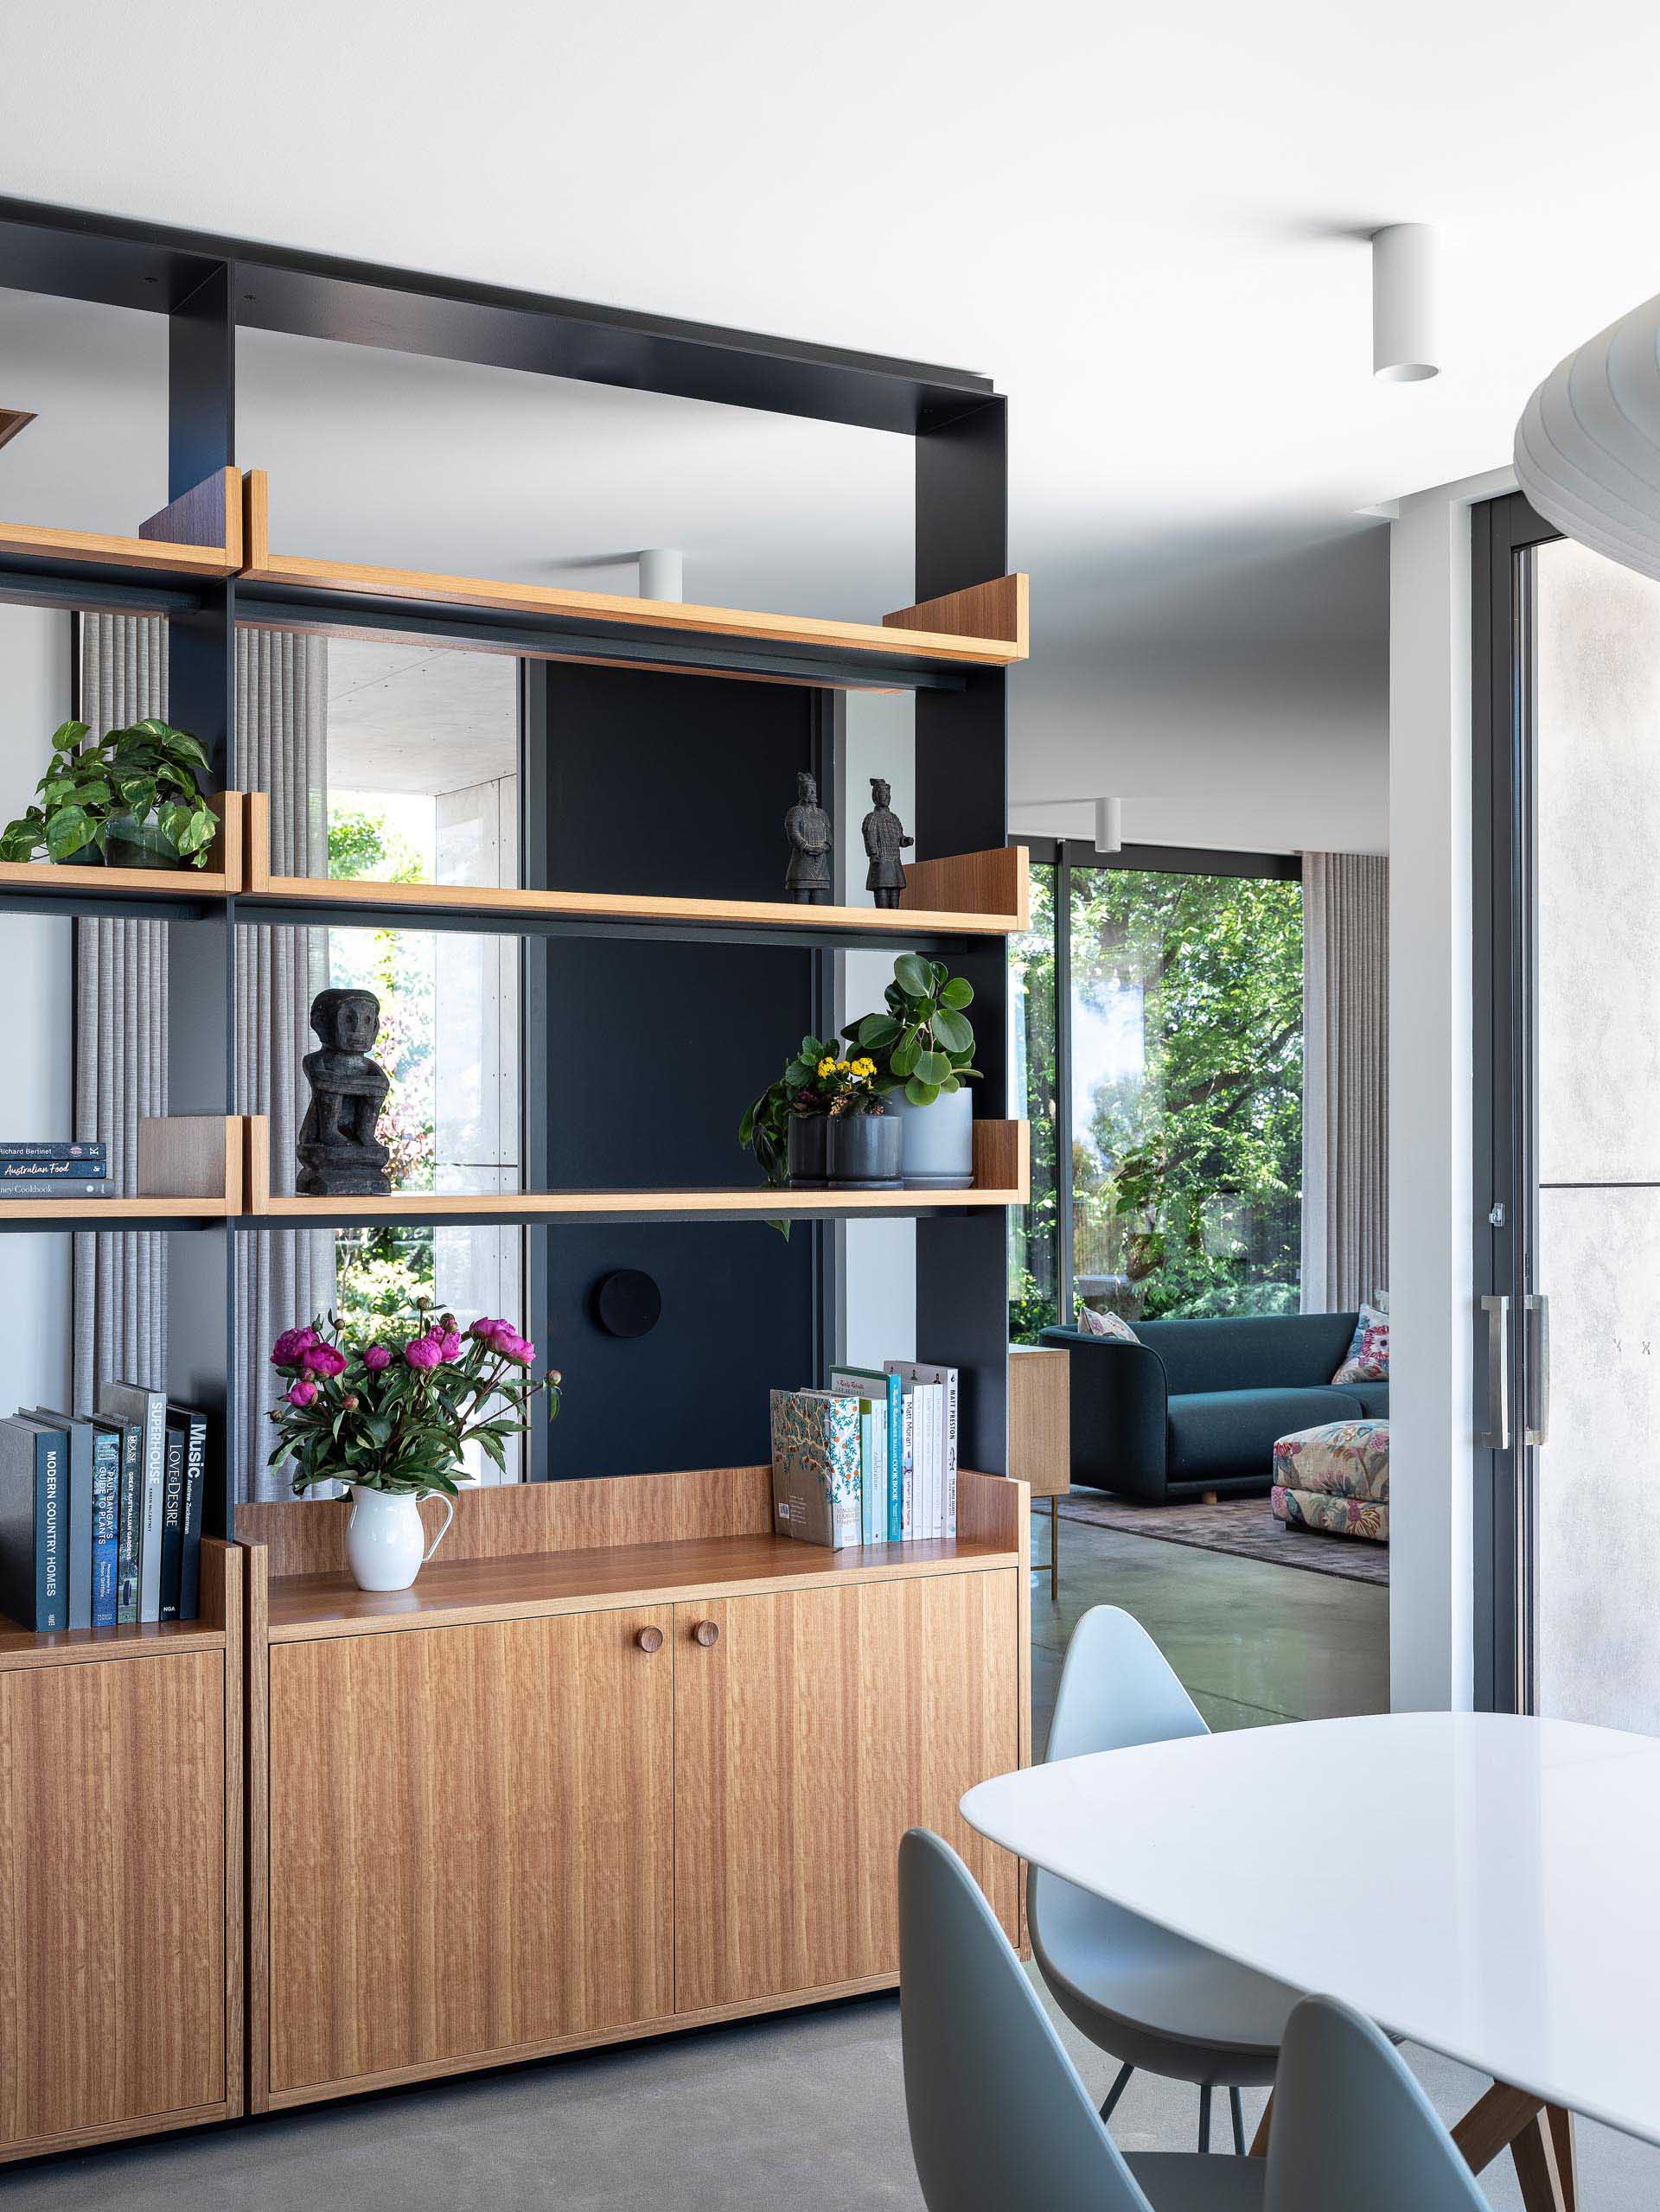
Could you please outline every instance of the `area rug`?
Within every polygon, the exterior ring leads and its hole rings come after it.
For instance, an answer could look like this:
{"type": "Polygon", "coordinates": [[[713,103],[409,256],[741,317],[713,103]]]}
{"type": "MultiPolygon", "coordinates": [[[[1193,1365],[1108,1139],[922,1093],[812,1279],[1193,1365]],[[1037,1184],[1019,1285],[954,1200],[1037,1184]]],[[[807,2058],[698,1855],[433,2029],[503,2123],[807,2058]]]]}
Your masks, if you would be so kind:
{"type": "Polygon", "coordinates": [[[1267,1497],[1223,1500],[1213,1504],[1190,1502],[1162,1506],[1127,1501],[1097,1491],[1075,1489],[1059,1501],[1063,1518],[1160,1540],[1384,1586],[1390,1581],[1388,1547],[1353,1539],[1287,1527],[1273,1517],[1267,1497]]]}

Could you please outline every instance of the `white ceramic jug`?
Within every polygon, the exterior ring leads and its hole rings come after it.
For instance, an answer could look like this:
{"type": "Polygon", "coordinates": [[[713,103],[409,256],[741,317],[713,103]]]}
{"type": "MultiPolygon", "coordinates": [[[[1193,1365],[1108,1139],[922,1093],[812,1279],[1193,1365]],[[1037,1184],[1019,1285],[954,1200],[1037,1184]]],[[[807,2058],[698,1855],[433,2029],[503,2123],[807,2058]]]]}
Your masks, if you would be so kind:
{"type": "Polygon", "coordinates": [[[444,1498],[445,1522],[428,1546],[416,1495],[392,1494],[353,1484],[347,1543],[348,1563],[356,1584],[365,1590],[388,1591],[409,1588],[448,1530],[454,1514],[454,1501],[444,1498]]]}

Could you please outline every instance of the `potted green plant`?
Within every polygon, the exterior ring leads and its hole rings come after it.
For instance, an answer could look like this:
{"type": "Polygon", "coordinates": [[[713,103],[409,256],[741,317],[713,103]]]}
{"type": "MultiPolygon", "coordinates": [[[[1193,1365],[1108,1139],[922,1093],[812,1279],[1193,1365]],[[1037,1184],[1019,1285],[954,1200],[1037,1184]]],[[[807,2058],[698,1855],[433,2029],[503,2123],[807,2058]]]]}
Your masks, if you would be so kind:
{"type": "Polygon", "coordinates": [[[219,825],[199,778],[211,772],[207,754],[195,736],[150,717],[92,742],[89,724],[67,721],[54,733],[52,762],[35,787],[40,798],[0,833],[0,859],[27,862],[43,849],[49,862],[144,868],[205,867],[219,825]]]}
{"type": "Polygon", "coordinates": [[[908,952],[897,957],[893,979],[885,989],[886,1012],[868,1014],[846,1025],[842,1034],[878,1064],[874,1087],[896,1110],[903,1125],[901,1173],[907,1187],[969,1188],[973,1182],[972,1100],[966,1085],[980,1077],[974,1063],[975,1036],[966,1010],[974,1000],[973,986],[940,963],[908,952]]]}
{"type": "Polygon", "coordinates": [[[821,1186],[827,1179],[827,1121],[831,1103],[817,1071],[827,1056],[833,1066],[835,1045],[807,1035],[778,1077],[752,1103],[741,1118],[738,1133],[739,1146],[752,1151],[768,1183],[821,1186]]]}
{"type": "Polygon", "coordinates": [[[347,1339],[336,1317],[284,1331],[272,1348],[271,1363],[289,1383],[271,1416],[279,1440],[269,1463],[293,1457],[296,1493],[334,1481],[348,1484],[353,1501],[347,1540],[348,1565],[360,1588],[380,1590],[406,1589],[449,1528],[453,1503],[437,1537],[428,1546],[418,1505],[425,1495],[456,1497],[464,1444],[476,1441],[498,1468],[505,1467],[505,1438],[528,1427],[528,1403],[540,1390],[548,1391],[550,1418],[559,1409],[560,1374],[552,1368],[541,1381],[530,1375],[536,1349],[505,1319],[480,1319],[463,1333],[448,1312],[431,1319],[425,1313],[388,1323],[367,1345],[347,1339]]]}

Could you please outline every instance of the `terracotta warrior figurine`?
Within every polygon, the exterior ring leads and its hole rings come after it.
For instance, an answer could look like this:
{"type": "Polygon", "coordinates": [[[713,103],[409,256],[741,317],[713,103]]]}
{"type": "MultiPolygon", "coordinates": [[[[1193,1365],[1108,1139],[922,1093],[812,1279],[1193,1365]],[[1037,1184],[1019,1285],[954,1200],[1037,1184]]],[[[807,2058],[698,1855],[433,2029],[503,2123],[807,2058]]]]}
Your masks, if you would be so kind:
{"type": "Polygon", "coordinates": [[[900,853],[915,844],[891,807],[891,786],[884,779],[871,778],[873,808],[865,818],[862,827],[865,845],[870,862],[865,884],[878,907],[897,908],[907,878],[900,853]]]}
{"type": "Polygon", "coordinates": [[[368,1055],[379,1036],[380,1001],[367,989],[326,989],[314,998],[310,1022],[322,1048],[306,1055],[302,1067],[313,1092],[295,1148],[302,1164],[296,1186],[298,1194],[312,1196],[381,1195],[392,1188],[386,1172],[390,1154],[375,1137],[379,1113],[391,1086],[386,1074],[368,1055]]]}
{"type": "Polygon", "coordinates": [[[817,782],[812,775],[803,772],[797,775],[797,800],[787,812],[783,823],[791,851],[785,882],[788,896],[797,902],[825,903],[830,901],[832,888],[832,832],[829,815],[819,805],[817,782]]]}

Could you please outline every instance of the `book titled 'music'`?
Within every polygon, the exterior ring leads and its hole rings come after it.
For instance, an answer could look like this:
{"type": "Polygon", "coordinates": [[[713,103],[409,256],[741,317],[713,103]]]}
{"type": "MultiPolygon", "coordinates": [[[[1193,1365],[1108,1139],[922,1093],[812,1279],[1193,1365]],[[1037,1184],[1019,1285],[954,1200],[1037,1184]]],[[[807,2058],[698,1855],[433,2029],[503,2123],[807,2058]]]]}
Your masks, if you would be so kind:
{"type": "Polygon", "coordinates": [[[20,1626],[41,1631],[195,1618],[199,1611],[201,1540],[206,1468],[206,1418],[199,1412],[169,1404],[164,1393],[112,1381],[100,1387],[99,1413],[70,1415],[34,1408],[0,1420],[0,1609],[20,1626]]]}

